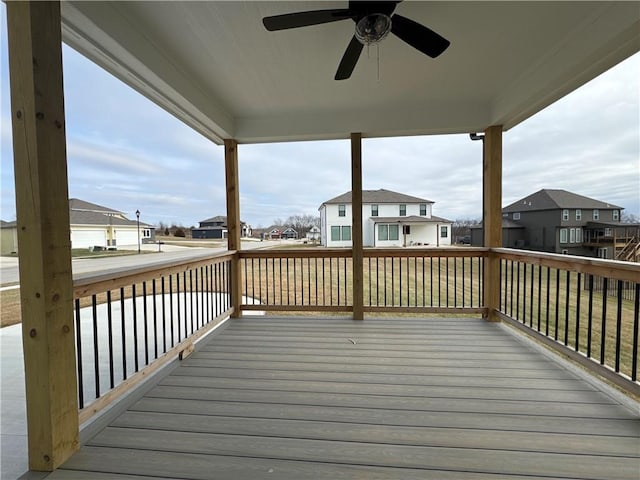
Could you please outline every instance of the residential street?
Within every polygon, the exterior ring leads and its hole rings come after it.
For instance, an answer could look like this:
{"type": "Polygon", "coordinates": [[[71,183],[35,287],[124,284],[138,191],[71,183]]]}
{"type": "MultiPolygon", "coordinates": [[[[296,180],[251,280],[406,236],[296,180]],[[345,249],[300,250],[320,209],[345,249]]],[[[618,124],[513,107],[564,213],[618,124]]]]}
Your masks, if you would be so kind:
{"type": "MultiPolygon", "coordinates": [[[[96,272],[105,272],[144,266],[150,266],[176,260],[185,260],[209,254],[224,252],[227,248],[209,248],[176,246],[166,244],[162,246],[162,252],[157,252],[158,246],[154,244],[146,244],[141,248],[155,253],[140,255],[128,255],[112,257],[82,258],[72,259],[73,276],[96,272]]],[[[0,257],[0,285],[12,284],[19,281],[18,258],[12,257],[0,257]]],[[[281,243],[289,244],[294,241],[287,240],[261,241],[242,241],[242,249],[246,250],[273,247],[281,243]]]]}

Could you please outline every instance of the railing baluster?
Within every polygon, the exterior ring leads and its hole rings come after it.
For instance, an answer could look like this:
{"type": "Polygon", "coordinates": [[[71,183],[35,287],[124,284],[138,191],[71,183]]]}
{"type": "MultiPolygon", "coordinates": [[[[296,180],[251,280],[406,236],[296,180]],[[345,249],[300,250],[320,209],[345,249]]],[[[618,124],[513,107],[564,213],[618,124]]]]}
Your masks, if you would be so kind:
{"type": "Polygon", "coordinates": [[[123,380],[127,380],[126,379],[128,375],[127,370],[127,362],[126,339],[126,328],[125,305],[125,297],[124,288],[120,288],[120,298],[121,320],[121,328],[122,334],[121,338],[122,346],[122,353],[123,375],[123,380]]]}
{"type": "Polygon", "coordinates": [[[541,327],[541,311],[542,289],[542,266],[538,264],[538,288],[537,321],[537,330],[540,331],[541,327]]]}
{"type": "Polygon", "coordinates": [[[165,285],[165,278],[163,275],[161,278],[161,285],[162,307],[162,320],[163,342],[163,353],[166,353],[167,349],[167,334],[166,321],[167,317],[166,312],[166,308],[165,285]]]}
{"type": "Polygon", "coordinates": [[[581,274],[579,271],[577,275],[576,296],[576,303],[575,338],[575,351],[580,351],[579,345],[580,331],[580,319],[581,287],[581,274]]]}
{"type": "Polygon", "coordinates": [[[79,407],[80,409],[84,408],[84,389],[83,366],[82,341],[81,336],[82,332],[81,323],[81,318],[80,299],[75,299],[75,318],[76,340],[77,369],[78,381],[78,393],[79,407]]]}
{"type": "Polygon", "coordinates": [[[591,359],[592,341],[592,334],[593,312],[593,299],[594,275],[590,274],[589,277],[589,286],[588,309],[588,317],[587,340],[587,357],[591,359]]]}
{"type": "Polygon", "coordinates": [[[565,319],[564,344],[568,346],[569,330],[569,324],[570,302],[570,294],[571,282],[570,277],[571,279],[570,271],[566,270],[566,285],[565,290],[566,288],[565,296],[566,294],[565,301],[565,319]]]}
{"type": "Polygon", "coordinates": [[[138,334],[137,311],[136,286],[134,283],[131,288],[132,288],[133,327],[133,334],[134,356],[134,372],[139,372],[139,355],[138,334]]]}
{"type": "Polygon", "coordinates": [[[640,317],[640,282],[635,284],[634,316],[633,323],[632,358],[631,377],[633,381],[637,381],[638,367],[638,342],[640,317]]]}
{"type": "Polygon", "coordinates": [[[546,311],[545,328],[545,335],[548,336],[549,334],[550,309],[550,268],[546,266],[546,308],[545,313],[546,311]]]}
{"type": "Polygon", "coordinates": [[[176,297],[177,317],[176,321],[177,329],[177,336],[176,343],[180,342],[182,338],[181,329],[181,319],[180,296],[180,277],[179,272],[176,276],[176,297]]]}
{"type": "Polygon", "coordinates": [[[95,294],[92,297],[92,313],[93,335],[94,378],[95,392],[95,398],[99,398],[100,394],[100,383],[99,360],[99,353],[98,338],[99,334],[98,330],[97,313],[97,298],[95,294]]]}
{"type": "Polygon", "coordinates": [[[558,341],[558,336],[559,314],[559,305],[560,283],[560,270],[556,268],[556,279],[555,302],[555,324],[554,339],[558,341]]]}
{"type": "Polygon", "coordinates": [[[142,284],[143,310],[143,323],[144,341],[145,365],[149,365],[148,331],[147,301],[146,286],[146,282],[143,281],[142,284]]]}
{"type": "Polygon", "coordinates": [[[296,259],[294,256],[293,261],[293,283],[294,301],[294,305],[297,305],[297,276],[296,259]]]}
{"type": "Polygon", "coordinates": [[[530,275],[530,306],[529,325],[532,329],[533,327],[534,304],[534,280],[535,266],[531,264],[530,275]]]}
{"type": "Polygon", "coordinates": [[[153,310],[153,319],[154,341],[154,358],[158,359],[158,338],[157,315],[157,300],[156,281],[155,277],[152,281],[153,310]]]}
{"type": "Polygon", "coordinates": [[[602,313],[601,328],[600,362],[603,366],[605,362],[606,340],[606,330],[607,326],[606,321],[606,317],[608,294],[608,278],[604,276],[603,281],[603,288],[602,299],[603,297],[602,313]]]}
{"type": "Polygon", "coordinates": [[[623,284],[622,280],[618,280],[617,285],[617,301],[616,324],[616,329],[615,352],[615,369],[616,373],[620,372],[620,350],[621,344],[622,322],[622,306],[623,288],[623,284]]]}
{"type": "Polygon", "coordinates": [[[258,294],[259,302],[263,304],[262,289],[262,264],[261,259],[258,259],[258,294]]]}
{"type": "Polygon", "coordinates": [[[189,315],[187,311],[188,302],[187,301],[187,277],[186,270],[183,274],[183,296],[184,318],[184,331],[183,329],[184,335],[180,339],[180,341],[188,337],[188,331],[189,315]]]}
{"type": "Polygon", "coordinates": [[[113,336],[112,312],[111,297],[111,292],[109,289],[106,293],[107,315],[108,341],[108,350],[109,370],[110,388],[114,388],[115,385],[114,368],[113,336]]]}

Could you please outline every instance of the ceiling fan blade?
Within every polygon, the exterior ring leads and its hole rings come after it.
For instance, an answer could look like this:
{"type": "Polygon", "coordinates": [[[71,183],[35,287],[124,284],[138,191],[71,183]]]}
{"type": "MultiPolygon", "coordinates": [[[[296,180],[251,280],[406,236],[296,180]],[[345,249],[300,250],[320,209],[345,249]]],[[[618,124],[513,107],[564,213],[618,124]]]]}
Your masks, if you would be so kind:
{"type": "Polygon", "coordinates": [[[301,27],[328,23],[351,18],[351,11],[348,9],[332,9],[330,10],[322,10],[301,12],[278,15],[263,18],[263,23],[268,31],[274,31],[301,27]]]}
{"type": "Polygon", "coordinates": [[[335,77],[335,80],[341,80],[348,79],[351,75],[357,63],[363,48],[363,44],[354,35],[345,52],[338,67],[335,77]]]}
{"type": "Polygon", "coordinates": [[[392,24],[391,32],[407,43],[423,53],[433,58],[437,57],[447,49],[450,44],[450,42],[432,30],[414,21],[397,14],[391,18],[392,24]]]}

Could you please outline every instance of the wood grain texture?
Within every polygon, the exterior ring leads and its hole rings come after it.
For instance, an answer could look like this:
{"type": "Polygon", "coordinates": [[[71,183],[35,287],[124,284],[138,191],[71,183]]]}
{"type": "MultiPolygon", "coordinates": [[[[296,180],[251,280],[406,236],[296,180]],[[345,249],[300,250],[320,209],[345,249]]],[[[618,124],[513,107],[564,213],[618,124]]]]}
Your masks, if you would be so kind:
{"type": "Polygon", "coordinates": [[[408,479],[449,478],[538,478],[637,479],[640,457],[637,440],[640,435],[640,419],[608,396],[518,341],[510,332],[478,319],[412,319],[359,321],[334,319],[242,318],[229,324],[113,422],[51,477],[55,480],[85,478],[132,478],[148,476],[159,478],[285,479],[326,478],[408,479]]]}
{"type": "Polygon", "coordinates": [[[7,6],[8,35],[18,243],[20,255],[19,266],[28,430],[29,465],[31,469],[48,471],[57,467],[78,448],[78,428],[73,309],[73,302],[64,102],[63,89],[60,2],[9,2],[7,6]]]}
{"type": "MultiPolygon", "coordinates": [[[[227,210],[227,231],[228,250],[233,251],[238,251],[241,247],[240,238],[241,238],[240,215],[239,184],[238,161],[238,142],[233,139],[224,139],[225,155],[226,206],[227,210]]],[[[239,317],[241,313],[240,307],[242,302],[242,278],[238,255],[236,253],[231,260],[230,276],[231,280],[231,302],[233,309],[231,316],[235,318],[239,317]]]]}
{"type": "Polygon", "coordinates": [[[362,133],[351,133],[351,159],[352,209],[352,252],[353,272],[352,281],[353,303],[353,316],[354,320],[364,320],[364,314],[363,308],[364,304],[363,294],[364,290],[363,251],[362,196],[362,133]]]}

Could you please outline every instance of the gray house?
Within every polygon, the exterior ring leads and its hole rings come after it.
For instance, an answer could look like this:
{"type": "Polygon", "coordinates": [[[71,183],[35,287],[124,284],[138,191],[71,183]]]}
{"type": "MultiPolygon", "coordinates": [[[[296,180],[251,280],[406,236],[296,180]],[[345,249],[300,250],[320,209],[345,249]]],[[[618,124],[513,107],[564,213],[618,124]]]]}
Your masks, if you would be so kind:
{"type": "MultiPolygon", "coordinates": [[[[636,261],[638,254],[639,225],[631,224],[622,224],[620,220],[622,207],[559,189],[542,189],[503,208],[503,246],[556,253],[636,261]]],[[[482,227],[472,228],[472,245],[482,245],[482,227]]]]}
{"type": "MultiPolygon", "coordinates": [[[[194,239],[220,239],[227,238],[227,217],[219,215],[199,222],[199,227],[191,229],[192,237],[194,239]]],[[[241,221],[241,237],[247,237],[251,236],[251,227],[246,223],[241,221]]]]}

